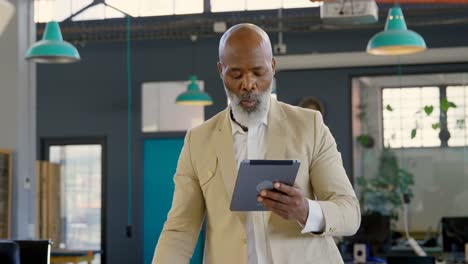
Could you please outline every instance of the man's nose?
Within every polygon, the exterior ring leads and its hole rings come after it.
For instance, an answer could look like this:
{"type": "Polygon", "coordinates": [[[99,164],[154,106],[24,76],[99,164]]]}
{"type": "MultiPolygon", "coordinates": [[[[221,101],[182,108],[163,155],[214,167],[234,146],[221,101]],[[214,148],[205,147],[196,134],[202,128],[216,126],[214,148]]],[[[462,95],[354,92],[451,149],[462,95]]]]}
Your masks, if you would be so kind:
{"type": "Polygon", "coordinates": [[[256,78],[251,75],[252,74],[246,74],[242,80],[241,87],[242,90],[249,91],[253,90],[257,88],[256,82],[256,78]]]}

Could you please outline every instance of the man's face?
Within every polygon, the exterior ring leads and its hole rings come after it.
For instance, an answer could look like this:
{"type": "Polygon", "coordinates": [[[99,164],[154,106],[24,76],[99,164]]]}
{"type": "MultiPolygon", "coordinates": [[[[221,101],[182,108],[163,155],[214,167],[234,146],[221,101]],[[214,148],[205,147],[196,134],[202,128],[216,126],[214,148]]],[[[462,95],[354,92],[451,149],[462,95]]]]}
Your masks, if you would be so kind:
{"type": "Polygon", "coordinates": [[[263,45],[257,45],[257,47],[253,47],[249,44],[243,45],[236,43],[225,48],[225,51],[218,65],[218,69],[226,89],[233,94],[239,99],[239,105],[247,112],[254,112],[259,104],[259,97],[267,91],[270,92],[269,89],[271,85],[275,69],[275,60],[263,45]]]}

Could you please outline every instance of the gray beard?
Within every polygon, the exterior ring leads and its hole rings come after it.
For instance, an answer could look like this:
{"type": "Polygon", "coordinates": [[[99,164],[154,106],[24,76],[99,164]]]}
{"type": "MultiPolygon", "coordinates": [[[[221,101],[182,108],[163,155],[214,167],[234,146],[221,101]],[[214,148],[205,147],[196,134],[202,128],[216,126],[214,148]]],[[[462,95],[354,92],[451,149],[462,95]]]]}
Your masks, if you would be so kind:
{"type": "Polygon", "coordinates": [[[267,90],[255,98],[257,102],[256,106],[252,109],[246,109],[240,104],[241,98],[231,92],[224,86],[227,95],[230,100],[230,104],[231,110],[235,120],[240,124],[248,128],[258,126],[266,116],[268,113],[272,88],[271,87],[267,90]]]}

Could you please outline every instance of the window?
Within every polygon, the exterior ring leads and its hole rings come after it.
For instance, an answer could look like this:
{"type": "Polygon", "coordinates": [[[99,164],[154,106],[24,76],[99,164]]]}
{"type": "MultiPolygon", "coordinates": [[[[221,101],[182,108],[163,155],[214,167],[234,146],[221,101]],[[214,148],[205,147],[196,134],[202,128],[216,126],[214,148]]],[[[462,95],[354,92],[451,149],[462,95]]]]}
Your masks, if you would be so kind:
{"type": "Polygon", "coordinates": [[[466,123],[468,116],[468,86],[449,86],[441,85],[432,87],[392,88],[384,88],[382,92],[383,120],[383,131],[384,145],[391,148],[412,147],[433,147],[442,146],[455,147],[468,146],[468,133],[466,130],[466,123]],[[441,113],[440,106],[441,99],[454,104],[447,109],[447,114],[441,113]],[[440,130],[446,128],[451,136],[442,143],[439,136],[440,130]]]}
{"type": "MultiPolygon", "coordinates": [[[[49,145],[49,160],[54,163],[61,164],[61,191],[62,221],[62,231],[63,241],[65,245],[61,245],[68,249],[83,250],[102,250],[101,239],[102,228],[101,227],[102,197],[102,145],[98,144],[84,145],[85,144],[67,145],[49,145]]],[[[97,257],[93,263],[99,263],[99,257],[97,257]]]]}
{"type": "MultiPolygon", "coordinates": [[[[124,11],[134,17],[160,16],[169,15],[195,14],[204,12],[204,0],[105,0],[105,3],[113,7],[107,6],[101,2],[91,7],[73,18],[73,21],[88,20],[99,20],[111,18],[125,17],[124,11]]],[[[248,10],[263,10],[285,8],[297,8],[320,7],[322,2],[313,2],[306,0],[272,0],[268,1],[250,0],[242,0],[238,1],[226,0],[211,0],[211,12],[243,11],[248,10]]],[[[34,0],[35,9],[34,20],[37,23],[44,23],[54,20],[60,22],[68,18],[93,2],[93,0],[34,0]]]]}
{"type": "Polygon", "coordinates": [[[103,4],[98,4],[87,9],[81,13],[72,18],[73,21],[95,20],[114,18],[121,18],[125,16],[124,14],[120,12],[115,9],[110,7],[103,4]]]}
{"type": "Polygon", "coordinates": [[[412,87],[410,88],[383,88],[382,93],[383,119],[383,133],[384,145],[391,148],[412,147],[434,147],[442,145],[438,136],[438,130],[433,128],[432,125],[439,122],[439,87],[412,87]],[[427,115],[423,108],[426,106],[432,106],[432,111],[430,115],[427,115]]]}
{"type": "MultiPolygon", "coordinates": [[[[136,17],[186,14],[203,13],[203,0],[134,0],[130,1],[126,0],[105,0],[109,7],[102,3],[92,6],[88,9],[74,17],[72,21],[89,20],[100,20],[110,18],[116,18],[125,16],[124,12],[136,17]]],[[[94,0],[35,0],[35,16],[34,21],[37,23],[44,23],[54,20],[60,22],[75,14],[83,8],[92,3],[94,0]]]]}
{"type": "MultiPolygon", "coordinates": [[[[188,81],[176,81],[172,82],[156,82],[144,83],[142,89],[142,132],[152,132],[185,131],[200,124],[204,121],[204,107],[198,106],[179,105],[175,103],[177,96],[187,90],[188,81]]],[[[204,91],[204,82],[199,80],[197,83],[201,90],[204,91]]]]}
{"type": "Polygon", "coordinates": [[[468,86],[447,86],[446,90],[447,96],[447,100],[454,103],[457,106],[454,108],[450,108],[447,112],[447,127],[451,135],[451,136],[448,142],[448,147],[464,146],[468,146],[468,132],[466,128],[466,124],[468,117],[468,86]]]}
{"type": "Polygon", "coordinates": [[[211,0],[211,11],[214,12],[242,11],[247,10],[263,10],[285,8],[298,8],[317,7],[321,6],[321,2],[313,2],[305,0],[272,0],[268,1],[250,0],[233,1],[231,0],[211,0]]]}

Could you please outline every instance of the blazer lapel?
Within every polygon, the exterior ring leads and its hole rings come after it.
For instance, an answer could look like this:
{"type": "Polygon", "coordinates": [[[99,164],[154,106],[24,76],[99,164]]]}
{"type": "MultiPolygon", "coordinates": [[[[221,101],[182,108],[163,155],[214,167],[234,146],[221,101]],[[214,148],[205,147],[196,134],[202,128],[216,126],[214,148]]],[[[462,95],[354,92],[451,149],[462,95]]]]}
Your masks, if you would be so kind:
{"type": "MultiPolygon", "coordinates": [[[[286,144],[285,137],[287,136],[284,128],[285,126],[284,122],[286,118],[285,113],[281,109],[279,104],[276,100],[272,98],[271,100],[269,113],[268,116],[268,125],[266,139],[266,150],[265,159],[274,160],[284,160],[286,157],[286,144]]],[[[271,215],[271,211],[266,211],[267,224],[269,220],[271,215]]]]}
{"type": "MultiPolygon", "coordinates": [[[[236,161],[234,155],[234,150],[231,125],[229,118],[230,118],[229,108],[227,108],[224,114],[217,127],[216,136],[214,140],[216,147],[216,151],[219,163],[220,163],[220,168],[228,198],[229,204],[230,205],[235,185],[237,178],[237,166],[236,161]]],[[[234,214],[239,216],[242,223],[245,224],[245,213],[241,212],[231,212],[234,214]]]]}

